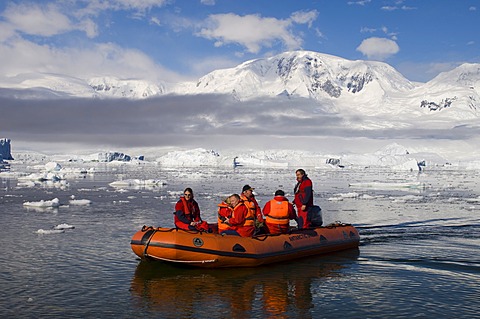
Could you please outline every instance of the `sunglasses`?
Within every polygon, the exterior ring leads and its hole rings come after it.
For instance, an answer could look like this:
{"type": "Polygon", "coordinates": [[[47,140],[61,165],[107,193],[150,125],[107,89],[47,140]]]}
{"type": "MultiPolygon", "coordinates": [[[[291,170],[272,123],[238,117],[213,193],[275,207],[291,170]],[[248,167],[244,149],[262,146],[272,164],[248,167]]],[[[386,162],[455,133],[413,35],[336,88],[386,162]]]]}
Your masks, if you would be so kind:
{"type": "Polygon", "coordinates": [[[185,193],[184,196],[188,196],[189,197],[193,195],[189,193],[185,193]]]}

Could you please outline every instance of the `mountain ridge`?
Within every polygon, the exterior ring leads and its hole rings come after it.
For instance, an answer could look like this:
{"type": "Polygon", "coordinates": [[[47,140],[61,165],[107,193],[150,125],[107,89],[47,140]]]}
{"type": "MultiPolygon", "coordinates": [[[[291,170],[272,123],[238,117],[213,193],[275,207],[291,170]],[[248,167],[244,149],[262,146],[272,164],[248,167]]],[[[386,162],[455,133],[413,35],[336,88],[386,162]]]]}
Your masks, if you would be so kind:
{"type": "Polygon", "coordinates": [[[174,84],[158,83],[137,79],[120,79],[108,76],[91,78],[86,80],[60,74],[34,73],[18,75],[0,83],[0,96],[31,99],[66,98],[115,98],[142,99],[168,95],[224,94],[230,95],[237,100],[245,101],[266,97],[286,99],[306,98],[314,100],[323,105],[332,105],[331,111],[355,112],[359,108],[366,116],[375,116],[387,114],[402,114],[408,110],[412,115],[439,114],[434,116],[441,118],[453,117],[464,120],[477,119],[480,115],[480,64],[466,63],[450,71],[441,73],[433,79],[425,83],[415,83],[410,81],[387,63],[374,61],[352,60],[312,51],[287,51],[271,57],[246,61],[232,68],[215,70],[201,77],[196,82],[183,82],[174,84]]]}

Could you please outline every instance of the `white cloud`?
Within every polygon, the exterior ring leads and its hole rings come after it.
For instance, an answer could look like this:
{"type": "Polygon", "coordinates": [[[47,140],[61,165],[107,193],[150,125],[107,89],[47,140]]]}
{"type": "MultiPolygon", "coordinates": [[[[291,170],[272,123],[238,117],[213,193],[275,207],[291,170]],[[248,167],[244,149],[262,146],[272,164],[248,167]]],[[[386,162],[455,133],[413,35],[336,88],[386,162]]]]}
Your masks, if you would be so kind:
{"type": "Polygon", "coordinates": [[[360,30],[361,33],[373,33],[377,31],[377,29],[376,28],[362,27],[360,30]]]}
{"type": "Polygon", "coordinates": [[[16,33],[14,29],[10,24],[6,23],[0,21],[0,43],[16,35],[16,33]]]}
{"type": "MultiPolygon", "coordinates": [[[[210,56],[202,60],[195,59],[186,63],[190,63],[189,67],[192,71],[192,73],[198,76],[202,76],[208,73],[218,69],[230,68],[234,67],[244,61],[240,59],[238,60],[233,60],[227,57],[223,56],[210,56]]],[[[239,53],[239,58],[243,58],[243,54],[239,53]]]]}
{"type": "Polygon", "coordinates": [[[156,17],[151,17],[150,19],[150,23],[159,26],[161,25],[160,20],[156,17]]]}
{"type": "Polygon", "coordinates": [[[317,19],[318,15],[318,11],[316,10],[312,10],[310,11],[300,11],[294,12],[291,16],[291,20],[296,23],[301,24],[308,24],[309,29],[311,27],[313,22],[317,19]]]}
{"type": "Polygon", "coordinates": [[[50,36],[67,32],[76,28],[67,16],[60,12],[59,8],[53,4],[49,4],[45,6],[31,3],[32,4],[9,4],[6,9],[2,14],[5,19],[14,29],[27,34],[45,36],[50,36]]]}
{"type": "Polygon", "coordinates": [[[373,59],[384,60],[390,56],[395,54],[399,52],[399,47],[395,41],[389,39],[383,38],[372,37],[362,41],[362,43],[355,49],[358,51],[369,58],[369,59],[373,59]]]}
{"type": "Polygon", "coordinates": [[[222,14],[212,15],[207,19],[206,24],[196,35],[214,40],[217,47],[232,43],[242,45],[251,53],[258,53],[262,47],[271,47],[275,41],[281,41],[289,49],[297,48],[301,45],[301,40],[293,35],[288,29],[292,22],[284,20],[279,20],[275,18],[263,18],[258,15],[251,15],[241,16],[230,13],[228,14],[222,14]]]}
{"type": "Polygon", "coordinates": [[[78,22],[72,21],[67,14],[63,13],[60,7],[52,3],[43,5],[31,3],[14,4],[10,3],[2,14],[1,14],[9,28],[18,32],[30,35],[43,36],[48,37],[73,31],[78,30],[85,32],[87,36],[91,38],[95,37],[98,33],[96,24],[90,19],[85,19],[78,22]]]}
{"type": "Polygon", "coordinates": [[[209,5],[211,6],[215,5],[215,0],[201,0],[200,2],[205,5],[209,5]]]}
{"type": "Polygon", "coordinates": [[[139,78],[155,81],[167,78],[173,81],[179,80],[179,76],[161,67],[150,58],[140,51],[122,48],[114,44],[108,43],[95,44],[87,48],[58,48],[46,45],[41,45],[19,38],[15,38],[6,43],[0,44],[0,55],[2,59],[0,66],[0,74],[10,78],[23,73],[54,73],[63,74],[79,78],[88,79],[95,76],[114,76],[122,79],[139,78]]]}
{"type": "Polygon", "coordinates": [[[409,7],[404,5],[404,6],[399,7],[397,6],[385,6],[381,7],[381,10],[388,11],[402,10],[406,11],[411,10],[415,10],[418,8],[414,7],[409,7]]]}
{"type": "Polygon", "coordinates": [[[245,47],[249,53],[258,53],[263,47],[272,47],[275,42],[280,42],[288,49],[296,49],[301,47],[303,40],[291,30],[293,24],[306,24],[310,27],[318,15],[317,10],[311,11],[298,11],[292,14],[290,18],[284,20],[268,17],[262,17],[259,15],[250,15],[240,16],[233,13],[210,15],[208,19],[204,21],[199,31],[196,35],[207,39],[214,40],[217,47],[232,44],[237,44],[245,47]]]}
{"type": "Polygon", "coordinates": [[[161,7],[167,4],[169,0],[89,0],[87,6],[84,10],[90,14],[94,14],[98,10],[102,11],[105,10],[134,10],[144,12],[151,9],[155,7],[161,7]]]}
{"type": "Polygon", "coordinates": [[[347,2],[347,4],[352,5],[359,5],[364,6],[372,1],[370,0],[361,0],[357,1],[351,1],[347,2]]]}
{"type": "Polygon", "coordinates": [[[394,11],[398,9],[398,7],[394,6],[385,6],[381,7],[381,10],[390,11],[394,11]]]}

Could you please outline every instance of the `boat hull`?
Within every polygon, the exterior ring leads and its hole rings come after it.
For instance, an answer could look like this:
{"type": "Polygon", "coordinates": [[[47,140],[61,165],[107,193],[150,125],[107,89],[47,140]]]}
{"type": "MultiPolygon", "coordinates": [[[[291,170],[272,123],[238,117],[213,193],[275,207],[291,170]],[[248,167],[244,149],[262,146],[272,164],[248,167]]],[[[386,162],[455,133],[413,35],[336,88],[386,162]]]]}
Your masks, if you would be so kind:
{"type": "Polygon", "coordinates": [[[136,255],[143,259],[151,259],[202,267],[212,268],[227,267],[251,267],[337,251],[358,247],[360,238],[357,230],[351,225],[339,224],[311,229],[293,231],[287,234],[275,235],[262,235],[253,237],[244,237],[201,232],[193,232],[169,228],[154,228],[145,226],[132,236],[131,245],[132,249],[136,255]]]}

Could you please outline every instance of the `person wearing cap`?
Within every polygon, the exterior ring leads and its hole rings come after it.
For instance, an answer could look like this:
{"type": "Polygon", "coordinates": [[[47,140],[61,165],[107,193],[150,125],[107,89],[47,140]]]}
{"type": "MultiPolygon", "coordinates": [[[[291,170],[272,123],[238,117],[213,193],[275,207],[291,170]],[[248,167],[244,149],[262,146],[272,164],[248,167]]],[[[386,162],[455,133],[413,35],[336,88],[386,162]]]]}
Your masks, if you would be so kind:
{"type": "Polygon", "coordinates": [[[311,224],[307,217],[308,213],[308,209],[313,206],[313,183],[308,177],[304,169],[297,169],[296,172],[296,177],[297,183],[294,189],[295,199],[294,197],[294,202],[297,209],[298,218],[297,221],[299,229],[304,228],[310,228],[311,224]]]}
{"type": "Polygon", "coordinates": [[[252,212],[255,216],[256,226],[261,227],[261,225],[264,221],[264,220],[261,209],[253,193],[254,187],[253,189],[249,184],[243,186],[241,195],[240,196],[246,205],[252,212]]]}
{"type": "Polygon", "coordinates": [[[225,229],[219,225],[219,233],[223,235],[235,235],[245,237],[252,237],[255,231],[254,216],[251,210],[247,208],[247,207],[238,194],[232,194],[227,199],[229,207],[230,213],[227,218],[222,218],[221,223],[227,225],[226,229],[220,232],[220,229],[225,229]]]}
{"type": "Polygon", "coordinates": [[[194,230],[208,231],[208,223],[202,220],[200,216],[200,209],[198,203],[194,199],[194,195],[192,189],[188,187],[184,191],[184,195],[180,197],[180,200],[175,204],[174,220],[175,226],[180,229],[187,230],[194,230]]]}
{"type": "Polygon", "coordinates": [[[274,195],[274,198],[266,203],[263,209],[263,213],[265,217],[265,223],[269,233],[272,234],[277,234],[288,233],[289,229],[289,224],[290,220],[296,220],[297,217],[294,206],[287,199],[283,190],[277,190],[274,195]]]}

